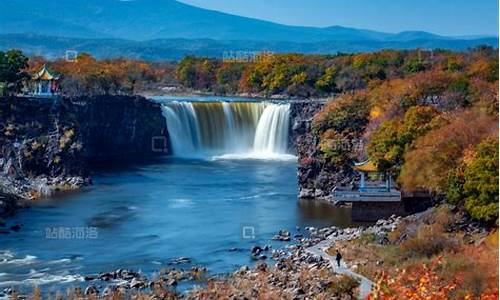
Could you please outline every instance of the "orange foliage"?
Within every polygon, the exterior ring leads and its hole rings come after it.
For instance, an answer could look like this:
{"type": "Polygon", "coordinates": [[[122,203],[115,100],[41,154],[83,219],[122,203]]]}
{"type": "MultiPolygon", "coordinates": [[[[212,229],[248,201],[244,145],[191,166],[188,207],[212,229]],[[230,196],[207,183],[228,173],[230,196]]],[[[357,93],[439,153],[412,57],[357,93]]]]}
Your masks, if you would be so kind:
{"type": "MultiPolygon", "coordinates": [[[[393,300],[405,299],[414,300],[433,300],[450,299],[456,297],[455,293],[460,287],[463,282],[463,276],[457,276],[450,281],[448,281],[438,275],[438,271],[442,266],[444,257],[440,256],[430,262],[430,265],[422,264],[414,268],[401,270],[394,276],[390,276],[382,271],[379,275],[374,288],[367,299],[372,300],[384,299],[393,300]]],[[[477,298],[486,300],[493,299],[498,299],[499,294],[497,286],[492,288],[488,288],[481,293],[477,298]]],[[[464,299],[477,299],[472,292],[466,292],[464,299]]]]}
{"type": "Polygon", "coordinates": [[[405,190],[409,191],[422,189],[438,192],[442,192],[446,190],[448,175],[450,170],[455,167],[462,158],[465,150],[471,146],[475,145],[485,138],[498,133],[498,120],[493,117],[468,111],[457,114],[449,116],[449,124],[430,132],[415,142],[414,149],[405,154],[405,163],[403,166],[400,177],[400,182],[405,190]]]}

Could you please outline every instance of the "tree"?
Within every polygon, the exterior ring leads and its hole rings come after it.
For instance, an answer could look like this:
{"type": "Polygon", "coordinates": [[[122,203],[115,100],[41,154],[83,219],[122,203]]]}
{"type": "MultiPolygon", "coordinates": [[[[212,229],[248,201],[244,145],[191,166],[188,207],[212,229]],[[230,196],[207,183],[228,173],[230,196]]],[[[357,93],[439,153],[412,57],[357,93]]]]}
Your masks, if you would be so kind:
{"type": "Polygon", "coordinates": [[[411,148],[412,144],[418,137],[422,136],[430,130],[440,125],[440,120],[438,111],[434,108],[430,106],[414,106],[407,111],[402,119],[395,118],[384,122],[374,131],[367,149],[370,157],[381,171],[390,171],[398,175],[404,162],[404,154],[411,148]]]}
{"type": "Polygon", "coordinates": [[[498,221],[498,215],[499,189],[498,183],[499,177],[499,159],[498,138],[487,138],[476,147],[474,152],[469,159],[464,159],[463,163],[453,172],[449,178],[448,183],[447,199],[451,202],[457,204],[463,204],[465,208],[474,219],[487,222],[498,221]]]}
{"type": "Polygon", "coordinates": [[[5,94],[11,94],[19,92],[21,89],[25,80],[29,79],[29,75],[23,70],[28,67],[28,58],[19,50],[9,50],[5,52],[0,51],[0,93],[5,94]]]}
{"type": "Polygon", "coordinates": [[[356,150],[360,150],[360,137],[368,121],[368,115],[370,108],[368,100],[365,93],[360,92],[350,95],[343,95],[335,100],[330,101],[322,111],[316,115],[313,121],[313,130],[320,138],[319,148],[320,148],[323,158],[334,164],[351,164],[350,159],[357,155],[356,150]]]}
{"type": "Polygon", "coordinates": [[[337,66],[333,65],[325,69],[323,76],[320,77],[316,82],[315,86],[319,89],[327,93],[331,93],[337,91],[336,83],[335,81],[338,71],[339,71],[337,66]]]}
{"type": "Polygon", "coordinates": [[[238,90],[238,84],[243,72],[244,68],[243,63],[233,62],[229,62],[227,63],[223,63],[217,71],[216,75],[216,79],[217,83],[223,91],[225,93],[236,93],[238,90]]]}
{"type": "Polygon", "coordinates": [[[399,180],[405,190],[410,191],[423,189],[439,193],[445,193],[448,188],[448,177],[463,158],[466,150],[479,143],[484,139],[498,132],[498,119],[484,114],[480,114],[470,111],[466,111],[454,116],[452,114],[447,124],[439,127],[430,131],[426,134],[415,141],[411,150],[404,155],[404,164],[402,168],[399,180]]]}
{"type": "Polygon", "coordinates": [[[178,65],[176,71],[176,77],[179,82],[186,87],[191,88],[196,88],[196,58],[191,56],[187,56],[181,60],[178,65]]]}

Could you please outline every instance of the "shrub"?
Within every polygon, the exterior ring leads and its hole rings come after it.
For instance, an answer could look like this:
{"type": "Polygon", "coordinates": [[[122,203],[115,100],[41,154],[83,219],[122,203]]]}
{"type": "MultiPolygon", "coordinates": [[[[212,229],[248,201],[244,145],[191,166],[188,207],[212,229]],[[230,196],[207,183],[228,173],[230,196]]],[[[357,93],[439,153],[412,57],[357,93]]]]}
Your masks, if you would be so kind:
{"type": "Polygon", "coordinates": [[[439,224],[435,223],[430,225],[421,225],[418,229],[416,236],[410,238],[403,242],[402,241],[401,247],[403,251],[402,255],[406,258],[421,257],[431,257],[439,254],[445,250],[452,249],[457,245],[451,239],[447,237],[443,231],[443,227],[439,224]]]}
{"type": "Polygon", "coordinates": [[[350,276],[345,275],[341,275],[339,279],[333,282],[331,282],[327,290],[329,295],[335,297],[343,297],[346,295],[350,296],[351,299],[354,299],[354,293],[357,287],[358,288],[360,284],[359,280],[356,279],[350,276]]]}

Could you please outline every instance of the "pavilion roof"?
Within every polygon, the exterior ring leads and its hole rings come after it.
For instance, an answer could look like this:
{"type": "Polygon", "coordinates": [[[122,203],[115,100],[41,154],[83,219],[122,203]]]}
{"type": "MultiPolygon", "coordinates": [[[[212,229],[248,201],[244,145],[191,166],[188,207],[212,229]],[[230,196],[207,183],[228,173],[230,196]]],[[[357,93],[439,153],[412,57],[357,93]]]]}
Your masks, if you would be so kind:
{"type": "Polygon", "coordinates": [[[375,163],[369,159],[366,160],[362,162],[356,163],[355,162],[353,169],[362,172],[378,172],[378,169],[375,163]]]}
{"type": "Polygon", "coordinates": [[[54,73],[47,68],[46,65],[44,65],[41,70],[36,73],[32,76],[33,80],[57,80],[61,77],[55,73],[54,73]]]}

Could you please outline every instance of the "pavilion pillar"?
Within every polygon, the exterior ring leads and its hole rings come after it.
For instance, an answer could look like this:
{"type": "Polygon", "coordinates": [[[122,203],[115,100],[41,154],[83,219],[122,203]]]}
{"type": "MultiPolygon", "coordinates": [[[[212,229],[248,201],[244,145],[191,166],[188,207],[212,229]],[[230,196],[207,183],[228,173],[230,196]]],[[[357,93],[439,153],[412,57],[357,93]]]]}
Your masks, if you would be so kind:
{"type": "Polygon", "coordinates": [[[362,191],[362,193],[365,189],[365,172],[360,172],[361,174],[360,187],[360,191],[362,191]]]}
{"type": "Polygon", "coordinates": [[[391,177],[390,173],[386,173],[386,187],[389,192],[391,189],[391,177]]]}

